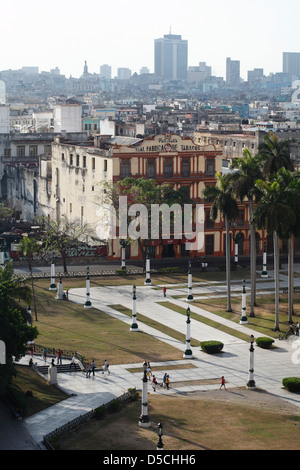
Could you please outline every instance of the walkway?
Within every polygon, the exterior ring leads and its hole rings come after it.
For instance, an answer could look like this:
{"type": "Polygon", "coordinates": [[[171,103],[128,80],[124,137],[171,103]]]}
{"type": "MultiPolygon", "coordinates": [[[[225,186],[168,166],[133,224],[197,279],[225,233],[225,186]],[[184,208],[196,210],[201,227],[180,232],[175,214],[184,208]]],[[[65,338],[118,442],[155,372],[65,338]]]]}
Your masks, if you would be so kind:
{"type": "MultiPolygon", "coordinates": [[[[185,386],[172,387],[172,393],[185,393],[195,390],[205,390],[216,389],[219,385],[207,385],[199,383],[211,379],[219,379],[223,374],[226,378],[228,389],[245,385],[248,379],[249,359],[249,343],[197,321],[197,315],[199,314],[220,322],[220,317],[190,303],[191,315],[191,336],[199,341],[214,339],[224,342],[223,353],[216,355],[207,355],[197,347],[193,352],[194,359],[152,363],[152,370],[160,381],[165,372],[169,372],[171,383],[186,382],[185,386]],[[191,369],[168,369],[171,365],[191,363],[191,369]],[[165,369],[155,373],[155,369],[161,366],[165,369]]],[[[139,372],[133,373],[128,371],[129,368],[141,368],[141,364],[110,365],[111,374],[107,375],[97,372],[95,378],[86,378],[85,373],[71,372],[58,374],[58,386],[71,396],[65,400],[43,411],[24,420],[23,424],[35,443],[42,443],[43,436],[75,418],[119,396],[131,387],[141,390],[143,373],[139,372]]],[[[289,393],[282,386],[282,377],[299,376],[299,362],[296,351],[300,351],[300,344],[290,341],[275,341],[276,349],[265,350],[255,347],[254,377],[257,387],[284,399],[295,405],[300,407],[300,396],[289,393]]],[[[162,289],[154,289],[161,286],[145,286],[137,287],[137,321],[139,330],[149,334],[178,348],[183,354],[186,345],[146,325],[139,321],[139,312],[182,333],[186,332],[186,317],[159,304],[166,300],[186,309],[188,304],[185,300],[187,293],[187,285],[167,286],[167,299],[163,298],[162,289]],[[174,300],[171,295],[183,296],[174,300]]],[[[128,329],[132,322],[131,318],[117,311],[113,306],[119,304],[132,309],[132,286],[107,287],[91,287],[90,299],[94,307],[128,324],[128,329]]],[[[226,289],[225,283],[193,283],[193,296],[215,296],[226,289]]],[[[85,289],[72,289],[69,293],[70,301],[84,305],[86,297],[85,289]]],[[[257,337],[257,332],[251,330],[245,325],[240,325],[230,321],[222,320],[223,323],[248,335],[253,334],[257,337]]],[[[274,290],[274,280],[270,279],[258,280],[259,290],[270,291],[274,290]]],[[[241,282],[232,282],[232,294],[241,295],[241,282]]],[[[287,277],[281,273],[280,289],[287,286],[287,277]]],[[[159,387],[156,393],[165,394],[171,392],[159,387]]],[[[294,285],[298,287],[300,283],[300,278],[296,277],[294,285]]],[[[29,357],[25,357],[21,362],[28,364],[29,357]]],[[[300,266],[295,266],[295,272],[300,272],[300,266]]],[[[149,393],[153,393],[149,382],[149,393]]],[[[37,362],[45,363],[40,359],[36,358],[37,362]]]]}

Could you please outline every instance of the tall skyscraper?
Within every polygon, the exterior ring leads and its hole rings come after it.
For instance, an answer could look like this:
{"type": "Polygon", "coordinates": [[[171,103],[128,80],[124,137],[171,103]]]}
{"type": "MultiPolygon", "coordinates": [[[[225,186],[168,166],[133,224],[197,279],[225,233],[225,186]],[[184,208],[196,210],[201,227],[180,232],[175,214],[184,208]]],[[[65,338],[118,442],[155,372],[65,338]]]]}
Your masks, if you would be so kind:
{"type": "Polygon", "coordinates": [[[241,81],[240,74],[240,61],[236,60],[231,60],[231,58],[227,58],[226,61],[226,84],[230,86],[234,86],[239,85],[241,81]]]}
{"type": "Polygon", "coordinates": [[[104,64],[100,66],[100,78],[106,79],[109,80],[111,79],[111,66],[107,64],[104,64]]]}
{"type": "Polygon", "coordinates": [[[188,55],[188,40],[181,40],[181,35],[167,34],[163,38],[155,39],[154,48],[154,74],[164,79],[177,80],[185,80],[187,77],[188,55]]]}
{"type": "Polygon", "coordinates": [[[283,52],[283,72],[295,77],[299,77],[300,79],[300,53],[296,52],[283,52]]]}

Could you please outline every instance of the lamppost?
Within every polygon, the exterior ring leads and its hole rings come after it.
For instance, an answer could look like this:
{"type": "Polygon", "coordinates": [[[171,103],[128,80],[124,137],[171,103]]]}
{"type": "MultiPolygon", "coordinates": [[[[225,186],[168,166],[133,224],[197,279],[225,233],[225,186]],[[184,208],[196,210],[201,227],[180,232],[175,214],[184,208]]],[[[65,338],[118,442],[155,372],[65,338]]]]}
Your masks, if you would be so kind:
{"type": "Polygon", "coordinates": [[[149,248],[147,248],[146,266],[146,279],[144,284],[147,285],[151,285],[150,270],[150,263],[149,248]]]}
{"type": "Polygon", "coordinates": [[[147,399],[148,393],[148,382],[146,372],[147,374],[147,364],[145,361],[143,364],[143,372],[144,370],[142,381],[143,381],[142,392],[142,408],[141,415],[139,421],[139,426],[144,427],[148,427],[150,426],[150,422],[148,414],[148,403],[147,399]]]}
{"type": "Polygon", "coordinates": [[[192,272],[191,263],[189,260],[188,273],[188,294],[186,300],[187,301],[193,301],[192,288],[192,272]]]}
{"type": "Polygon", "coordinates": [[[57,289],[55,282],[55,259],[54,255],[52,255],[51,264],[51,283],[49,289],[49,290],[56,291],[57,289]]]}
{"type": "Polygon", "coordinates": [[[32,314],[31,307],[29,304],[27,307],[27,312],[29,317],[28,318],[27,325],[31,326],[32,324],[32,314]]]}
{"type": "Polygon", "coordinates": [[[254,379],[254,349],[253,345],[254,341],[254,337],[255,336],[251,335],[250,340],[250,350],[249,348],[250,354],[250,361],[249,372],[248,381],[246,385],[248,389],[256,390],[256,385],[254,379]]]}
{"type": "Polygon", "coordinates": [[[158,436],[157,449],[155,450],[163,450],[164,445],[162,439],[163,432],[162,430],[163,426],[162,423],[158,423],[157,427],[158,429],[158,436]]]}
{"type": "Polygon", "coordinates": [[[136,287],[134,284],[133,289],[133,297],[132,314],[132,324],[130,328],[130,331],[138,331],[138,326],[136,320],[136,287]]]}
{"type": "Polygon", "coordinates": [[[190,322],[191,324],[190,317],[190,307],[188,307],[187,309],[186,332],[186,349],[183,356],[185,358],[193,358],[192,349],[191,351],[190,345],[191,341],[190,336],[190,322]]]}
{"type": "Polygon", "coordinates": [[[238,262],[238,247],[239,237],[240,239],[239,234],[237,234],[234,239],[235,245],[235,251],[234,262],[237,266],[238,262]]]}
{"type": "Polygon", "coordinates": [[[86,301],[84,305],[84,308],[91,308],[92,306],[90,299],[90,282],[89,267],[87,267],[86,270],[86,301]]]}
{"type": "Polygon", "coordinates": [[[125,250],[127,245],[127,241],[123,240],[120,242],[121,248],[121,269],[126,270],[125,257],[126,259],[125,250]]]}
{"type": "Polygon", "coordinates": [[[266,246],[266,242],[264,242],[263,259],[263,269],[261,275],[261,277],[266,278],[268,278],[267,267],[267,259],[266,246]]]}
{"type": "Polygon", "coordinates": [[[246,299],[245,278],[243,281],[242,299],[242,311],[241,318],[239,323],[242,324],[247,324],[248,322],[246,314],[246,299]]]}

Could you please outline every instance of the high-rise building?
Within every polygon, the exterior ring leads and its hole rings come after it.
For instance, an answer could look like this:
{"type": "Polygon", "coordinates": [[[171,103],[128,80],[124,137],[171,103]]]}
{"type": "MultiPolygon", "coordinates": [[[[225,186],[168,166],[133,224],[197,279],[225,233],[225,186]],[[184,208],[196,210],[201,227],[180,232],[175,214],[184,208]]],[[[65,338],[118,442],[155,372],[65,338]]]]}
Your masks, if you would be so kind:
{"type": "Polygon", "coordinates": [[[294,77],[300,77],[300,53],[296,52],[283,52],[283,68],[282,72],[290,75],[294,77]]]}
{"type": "Polygon", "coordinates": [[[109,80],[111,79],[111,66],[107,64],[104,64],[100,66],[100,78],[106,79],[109,80]]]}
{"type": "Polygon", "coordinates": [[[120,80],[126,80],[130,79],[131,75],[131,70],[129,68],[123,67],[121,67],[117,69],[117,78],[120,80]]]}
{"type": "Polygon", "coordinates": [[[155,39],[154,48],[154,71],[155,75],[164,79],[177,80],[185,80],[187,77],[188,53],[188,40],[181,40],[181,35],[168,34],[161,38],[155,39]]]}
{"type": "Polygon", "coordinates": [[[226,61],[226,84],[230,86],[234,86],[239,85],[241,81],[240,74],[240,61],[236,60],[231,60],[231,58],[227,58],[226,61]]]}

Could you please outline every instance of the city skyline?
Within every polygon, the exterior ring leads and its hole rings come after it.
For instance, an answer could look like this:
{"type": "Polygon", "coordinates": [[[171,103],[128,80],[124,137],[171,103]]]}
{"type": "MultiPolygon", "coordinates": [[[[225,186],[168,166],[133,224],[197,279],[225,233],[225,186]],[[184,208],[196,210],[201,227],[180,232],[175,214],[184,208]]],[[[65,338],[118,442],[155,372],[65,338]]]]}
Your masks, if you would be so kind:
{"type": "Polygon", "coordinates": [[[297,36],[297,23],[300,11],[300,4],[295,0],[287,0],[283,7],[279,0],[230,0],[226,2],[214,0],[204,5],[195,0],[189,0],[184,4],[178,0],[160,2],[153,0],[150,8],[141,9],[140,2],[133,0],[126,4],[120,0],[114,1],[114,8],[95,0],[90,1],[86,9],[79,0],[52,1],[50,8],[45,11],[44,6],[36,0],[29,0],[25,3],[19,0],[4,6],[1,13],[2,21],[0,33],[1,49],[0,70],[17,70],[25,66],[38,66],[40,71],[49,71],[58,67],[63,75],[77,78],[82,75],[85,61],[87,61],[89,72],[99,74],[101,64],[109,64],[112,68],[112,77],[117,76],[117,67],[127,67],[134,73],[139,73],[142,67],[147,67],[150,73],[154,73],[154,41],[169,33],[181,35],[182,39],[188,41],[188,66],[197,66],[201,61],[212,67],[212,75],[226,77],[226,57],[240,61],[241,77],[247,81],[247,71],[263,67],[265,75],[282,71],[282,62],[283,52],[300,52],[300,45],[297,36]]]}

